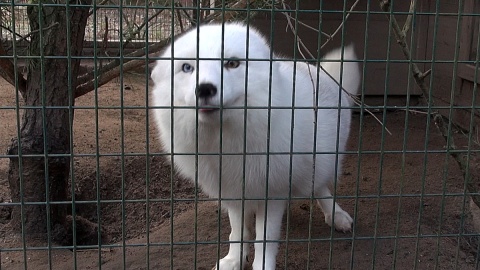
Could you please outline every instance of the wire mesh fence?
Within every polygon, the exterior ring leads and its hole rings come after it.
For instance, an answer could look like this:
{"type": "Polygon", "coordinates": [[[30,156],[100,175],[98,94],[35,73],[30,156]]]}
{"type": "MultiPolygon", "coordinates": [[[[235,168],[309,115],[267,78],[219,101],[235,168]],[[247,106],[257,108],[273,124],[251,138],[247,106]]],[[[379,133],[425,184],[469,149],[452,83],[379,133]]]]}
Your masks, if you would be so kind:
{"type": "MultiPolygon", "coordinates": [[[[100,41],[116,42],[128,38],[135,42],[145,42],[147,39],[146,34],[151,42],[157,42],[170,36],[171,32],[170,22],[174,23],[175,34],[179,33],[181,29],[180,25],[190,27],[188,22],[184,17],[173,20],[169,12],[162,12],[168,8],[159,1],[149,3],[148,8],[146,8],[145,1],[136,1],[126,2],[121,11],[118,9],[119,3],[114,1],[102,1],[96,6],[95,16],[89,16],[85,32],[85,41],[100,41]],[[149,31],[138,31],[139,26],[145,23],[147,20],[149,24],[149,31]],[[122,23],[122,27],[120,27],[120,16],[122,23]]],[[[1,37],[6,40],[10,41],[14,38],[18,40],[27,35],[30,31],[29,23],[27,15],[27,6],[31,4],[27,1],[20,0],[13,3],[3,3],[2,8],[2,24],[1,37]]]]}
{"type": "Polygon", "coordinates": [[[477,94],[480,39],[478,23],[480,19],[479,5],[475,0],[389,1],[354,0],[342,1],[81,1],[42,1],[1,2],[0,91],[0,148],[7,150],[0,154],[0,269],[252,269],[478,269],[479,256],[479,105],[477,94]],[[358,79],[358,94],[348,95],[348,83],[358,79]],[[338,55],[329,53],[340,47],[338,55]]]}

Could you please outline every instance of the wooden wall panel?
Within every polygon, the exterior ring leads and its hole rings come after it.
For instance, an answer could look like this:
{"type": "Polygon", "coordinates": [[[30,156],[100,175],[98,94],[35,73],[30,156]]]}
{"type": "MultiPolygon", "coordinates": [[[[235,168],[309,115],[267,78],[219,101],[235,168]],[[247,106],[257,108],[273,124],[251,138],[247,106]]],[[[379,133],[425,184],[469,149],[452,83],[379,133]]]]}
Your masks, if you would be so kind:
{"type": "Polygon", "coordinates": [[[454,120],[468,130],[473,119],[473,126],[474,130],[471,132],[476,132],[475,140],[478,140],[478,133],[480,122],[480,98],[478,95],[478,90],[480,78],[480,71],[478,68],[478,59],[477,52],[480,45],[478,42],[480,18],[477,16],[470,16],[467,14],[480,13],[480,4],[474,0],[466,0],[464,12],[466,16],[464,16],[462,21],[461,36],[459,51],[459,56],[461,61],[470,61],[458,64],[458,69],[454,104],[458,106],[474,106],[477,108],[471,109],[456,109],[454,112],[454,120]],[[472,113],[474,117],[472,118],[472,113]]]}
{"type": "MultiPolygon", "coordinates": [[[[377,1],[370,1],[370,7],[367,6],[368,0],[362,0],[354,10],[364,14],[352,14],[345,24],[345,33],[343,42],[347,44],[354,43],[359,59],[367,59],[375,62],[368,62],[365,66],[365,94],[370,95],[382,95],[387,94],[391,96],[407,94],[408,76],[408,64],[395,40],[389,38],[389,24],[384,14],[374,14],[380,11],[377,1]],[[392,61],[388,66],[384,61],[388,58],[392,61]],[[366,53],[363,52],[366,45],[367,47],[366,53]]],[[[318,11],[321,1],[304,1],[300,2],[298,17],[300,21],[316,29],[321,26],[323,32],[331,34],[341,24],[343,17],[343,1],[323,1],[322,12],[318,11]],[[323,18],[320,25],[320,18],[323,18]]],[[[297,58],[302,57],[295,51],[294,36],[287,26],[287,20],[283,14],[276,14],[272,26],[270,14],[267,12],[257,17],[254,23],[259,28],[268,36],[273,35],[273,46],[276,51],[290,57],[296,54],[297,58]]],[[[319,43],[318,32],[303,26],[299,26],[298,35],[315,56],[324,54],[330,50],[342,44],[342,30],[318,54],[319,43]]],[[[427,20],[422,20],[421,16],[417,16],[413,40],[415,60],[420,56],[423,61],[424,49],[418,49],[419,43],[425,44],[418,41],[417,33],[424,25],[427,20]]],[[[410,1],[396,1],[395,11],[408,11],[410,1]]],[[[410,94],[416,94],[421,93],[414,87],[410,85],[410,94]]],[[[401,22],[405,20],[405,16],[397,15],[397,19],[401,22]]],[[[347,9],[356,1],[348,0],[347,9]]],[[[325,41],[326,37],[321,37],[320,41],[322,45],[325,41]]],[[[289,8],[295,8],[294,0],[289,8]]]]}

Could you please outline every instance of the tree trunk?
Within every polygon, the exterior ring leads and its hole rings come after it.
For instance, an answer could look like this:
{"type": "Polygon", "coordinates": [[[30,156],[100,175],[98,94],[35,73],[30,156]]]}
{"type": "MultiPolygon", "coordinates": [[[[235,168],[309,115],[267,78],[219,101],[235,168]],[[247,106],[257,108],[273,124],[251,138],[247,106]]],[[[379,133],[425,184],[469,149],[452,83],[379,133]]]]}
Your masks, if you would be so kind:
{"type": "MultiPolygon", "coordinates": [[[[20,138],[14,138],[8,152],[11,156],[8,176],[13,202],[19,202],[23,204],[13,209],[11,226],[19,232],[23,226],[27,238],[33,238],[47,239],[46,231],[50,227],[58,238],[52,240],[59,240],[64,237],[67,213],[69,208],[68,204],[50,204],[51,202],[66,201],[68,197],[68,192],[67,188],[70,169],[70,135],[73,119],[73,110],[74,100],[73,95],[79,68],[79,59],[68,60],[67,56],[80,56],[83,49],[84,34],[89,11],[89,7],[73,7],[57,6],[53,7],[37,6],[28,6],[28,15],[32,33],[29,51],[32,58],[27,61],[28,67],[27,87],[26,92],[23,96],[25,107],[23,111],[20,133],[20,138]],[[71,47],[68,51],[67,37],[69,37],[71,47]],[[66,24],[68,15],[70,25],[66,24]],[[39,58],[42,54],[45,58],[39,58]]],[[[89,5],[92,0],[85,0],[81,3],[89,5]]],[[[70,4],[78,4],[75,0],[70,4]]]]}

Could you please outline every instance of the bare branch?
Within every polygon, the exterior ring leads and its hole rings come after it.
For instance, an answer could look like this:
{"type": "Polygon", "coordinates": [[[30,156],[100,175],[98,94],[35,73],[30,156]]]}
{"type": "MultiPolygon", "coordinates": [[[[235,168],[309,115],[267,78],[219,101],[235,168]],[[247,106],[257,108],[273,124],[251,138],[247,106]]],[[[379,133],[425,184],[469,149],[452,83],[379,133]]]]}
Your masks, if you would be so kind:
{"type": "MultiPolygon", "coordinates": [[[[406,59],[412,59],[411,52],[407,43],[406,37],[401,33],[403,33],[394,15],[390,14],[386,15],[392,27],[393,32],[397,43],[399,44],[406,59]]],[[[426,75],[423,74],[415,63],[412,63],[412,70],[413,76],[417,84],[423,92],[424,97],[428,99],[428,95],[429,87],[423,79],[426,75]]],[[[380,6],[382,10],[386,12],[390,12],[390,0],[380,0],[380,6]]],[[[426,99],[427,103],[432,101],[427,100],[426,99]]],[[[425,74],[429,74],[428,70],[425,74]]]]}
{"type": "Polygon", "coordinates": [[[42,31],[42,32],[50,29],[59,25],[59,23],[57,22],[54,23],[42,29],[39,29],[32,31],[26,35],[24,36],[19,40],[17,42],[27,39],[27,38],[36,33],[42,31]]]}
{"type": "MultiPolygon", "coordinates": [[[[182,18],[181,16],[180,9],[176,8],[178,9],[175,10],[177,14],[176,18],[179,24],[181,34],[182,33],[185,31],[183,24],[182,18]]],[[[181,7],[183,6],[179,3],[175,3],[175,7],[181,7]]]]}
{"type": "MultiPolygon", "coordinates": [[[[349,96],[353,101],[356,105],[360,106],[362,105],[362,101],[355,95],[352,94],[342,87],[339,82],[321,66],[320,67],[324,72],[326,74],[340,87],[341,87],[341,90],[349,96]]],[[[383,126],[389,135],[393,135],[392,134],[390,131],[378,117],[372,112],[368,109],[366,108],[370,107],[370,106],[364,103],[363,104],[366,112],[372,116],[381,126],[383,126]]]]}
{"type": "MultiPolygon", "coordinates": [[[[103,0],[95,6],[97,6],[97,10],[99,5],[100,6],[104,5],[108,2],[110,2],[110,0],[103,0]]],[[[91,16],[96,10],[95,10],[92,8],[89,13],[89,16],[91,16]]]]}
{"type": "MultiPolygon", "coordinates": [[[[147,63],[145,59],[137,59],[145,56],[147,49],[152,57],[172,40],[170,37],[154,44],[150,44],[127,55],[123,59],[123,65],[125,65],[123,69],[120,67],[121,63],[120,59],[114,59],[96,71],[94,70],[82,75],[77,79],[78,85],[75,91],[75,97],[79,97],[88,93],[94,90],[96,86],[100,86],[106,83],[112,79],[119,76],[120,70],[127,71],[147,63]]],[[[206,21],[220,20],[223,18],[227,21],[234,17],[237,11],[226,11],[223,15],[219,12],[207,16],[206,21]]],[[[232,4],[231,8],[237,9],[246,8],[250,1],[244,0],[238,0],[232,4]]],[[[143,24],[138,28],[143,27],[147,24],[143,24]]],[[[151,16],[148,20],[150,20],[155,16],[151,16]]]]}
{"type": "MultiPolygon", "coordinates": [[[[207,16],[203,19],[203,22],[218,21],[228,21],[234,18],[237,13],[234,9],[243,9],[247,7],[252,1],[250,0],[239,0],[225,8],[231,9],[233,9],[227,12],[216,12],[207,16]]],[[[253,13],[252,12],[249,16],[251,17],[253,13]]]]}
{"type": "MultiPolygon", "coordinates": [[[[361,106],[362,104],[361,100],[357,96],[352,94],[344,89],[336,79],[332,76],[319,64],[320,69],[332,79],[341,89],[345,93],[351,98],[356,105],[361,106]]],[[[306,51],[311,58],[315,58],[312,53],[311,53],[303,42],[300,37],[297,36],[297,48],[302,57],[306,60],[306,58],[302,50],[302,47],[306,51]]],[[[384,126],[385,130],[391,135],[393,134],[390,131],[376,115],[368,109],[368,105],[364,104],[365,109],[380,125],[384,126]]],[[[291,20],[294,19],[289,14],[284,13],[287,19],[287,23],[290,29],[295,36],[295,32],[296,34],[295,28],[291,20]]],[[[315,89],[315,84],[312,73],[310,69],[310,65],[307,65],[313,89],[315,89]]],[[[344,20],[337,29],[335,33],[331,35],[327,35],[332,38],[333,38],[345,22],[344,20]]],[[[316,97],[316,91],[313,91],[314,109],[318,105],[315,103],[316,97]]],[[[359,1],[357,0],[351,7],[350,12],[357,5],[359,1]]],[[[283,8],[286,10],[287,8],[286,4],[282,1],[283,8]]],[[[344,18],[347,19],[347,16],[344,18]]],[[[296,22],[300,23],[299,21],[296,22]]],[[[329,40],[325,41],[328,42],[329,40]]],[[[316,114],[316,108],[315,111],[316,114]]]]}
{"type": "Polygon", "coordinates": [[[419,79],[423,79],[422,80],[426,77],[430,75],[431,71],[431,69],[427,70],[427,71],[422,73],[422,74],[419,75],[419,79]]]}
{"type": "MultiPolygon", "coordinates": [[[[449,135],[450,127],[453,124],[451,119],[444,117],[437,111],[432,111],[431,115],[438,130],[441,134],[446,142],[446,147],[450,155],[454,158],[463,174],[467,183],[467,188],[470,193],[472,193],[471,198],[477,206],[480,206],[480,195],[472,195],[479,193],[478,186],[480,186],[480,178],[477,173],[470,169],[468,162],[469,158],[468,154],[460,153],[454,151],[456,148],[453,137],[449,135]]],[[[426,103],[434,107],[434,101],[429,98],[429,87],[424,79],[430,74],[430,70],[424,73],[423,74],[415,63],[411,63],[413,76],[422,93],[426,103]]],[[[403,53],[406,59],[411,59],[411,52],[407,44],[406,37],[403,33],[394,15],[389,13],[387,17],[390,23],[397,42],[401,47],[403,53]]],[[[380,6],[383,11],[390,12],[390,0],[380,0],[380,6]]]]}
{"type": "Polygon", "coordinates": [[[345,23],[348,19],[352,12],[355,8],[357,4],[358,4],[360,0],[356,0],[352,5],[349,11],[346,15],[344,19],[333,33],[322,45],[320,49],[324,48],[328,42],[332,40],[336,34],[340,31],[345,23]]]}
{"type": "MultiPolygon", "coordinates": [[[[26,87],[26,81],[19,70],[15,71],[15,67],[14,66],[11,60],[7,58],[0,58],[0,76],[1,76],[8,82],[14,86],[17,85],[19,90],[23,97],[24,95],[25,97],[26,87]],[[17,73],[17,84],[15,81],[15,72],[17,73]]],[[[2,43],[0,41],[0,56],[5,56],[7,55],[2,43]]]]}
{"type": "Polygon", "coordinates": [[[105,27],[104,25],[104,33],[102,43],[102,49],[104,54],[107,54],[107,50],[109,37],[108,33],[109,31],[109,27],[108,18],[106,15],[104,18],[105,27]]]}
{"type": "MultiPolygon", "coordinates": [[[[14,86],[16,85],[15,80],[15,68],[11,60],[4,58],[0,58],[0,76],[4,78],[8,82],[14,86]]],[[[58,21],[42,29],[38,29],[31,32],[24,36],[22,36],[5,27],[1,26],[1,27],[6,29],[15,35],[20,37],[20,39],[11,42],[20,42],[26,39],[32,35],[40,31],[45,31],[57,26],[58,26],[58,21]]],[[[26,88],[26,81],[23,76],[21,71],[17,69],[17,85],[20,92],[22,96],[25,96],[26,88]]],[[[0,41],[0,56],[7,56],[6,51],[0,41]]]]}
{"type": "MultiPolygon", "coordinates": [[[[195,23],[194,19],[190,16],[186,10],[181,7],[183,7],[181,3],[177,2],[176,5],[177,9],[175,10],[178,12],[179,20],[180,22],[181,20],[180,18],[182,17],[180,13],[180,11],[181,11],[183,15],[190,23],[190,24],[194,25],[195,23]]],[[[183,30],[184,32],[184,29],[183,30]]]]}
{"type": "MultiPolygon", "coordinates": [[[[118,65],[111,69],[102,73],[102,75],[98,77],[96,81],[92,80],[86,82],[80,85],[78,85],[75,91],[75,98],[82,96],[92,91],[96,86],[98,87],[103,85],[115,78],[118,77],[121,71],[126,72],[131,70],[142,66],[146,64],[147,59],[141,59],[139,60],[133,60],[128,62],[123,65],[118,65]]],[[[157,54],[153,53],[148,56],[154,58],[157,54]]],[[[155,60],[150,60],[151,62],[155,60]]]]}
{"type": "MultiPolygon", "coordinates": [[[[300,21],[297,21],[297,23],[311,30],[316,32],[320,32],[323,35],[327,37],[331,37],[331,35],[330,35],[311,26],[307,24],[300,21]]],[[[282,14],[286,16],[286,17],[291,19],[295,19],[294,17],[290,15],[286,12],[282,12],[282,14]]]]}
{"type": "MultiPolygon", "coordinates": [[[[299,52],[304,59],[306,59],[306,58],[302,50],[302,48],[305,49],[311,58],[315,58],[311,52],[310,52],[301,39],[298,35],[296,35],[297,32],[291,20],[291,16],[287,15],[286,14],[287,22],[287,23],[294,36],[296,37],[297,41],[297,48],[299,52]]],[[[286,9],[287,9],[287,7],[284,1],[282,1],[283,8],[286,9]]]]}
{"type": "Polygon", "coordinates": [[[0,24],[0,28],[2,28],[6,30],[12,34],[19,37],[19,38],[23,38],[21,35],[15,32],[11,29],[7,27],[0,24]]]}
{"type": "Polygon", "coordinates": [[[131,32],[124,42],[124,46],[131,42],[136,35],[138,35],[147,24],[149,22],[155,18],[165,10],[163,9],[160,10],[156,12],[140,25],[139,25],[135,31],[131,32]]]}
{"type": "MultiPolygon", "coordinates": [[[[112,79],[119,76],[121,70],[127,71],[147,63],[145,59],[137,59],[145,56],[145,52],[147,51],[147,47],[144,47],[133,52],[129,54],[124,56],[123,63],[124,67],[122,70],[120,59],[116,59],[111,61],[97,71],[93,70],[86,74],[78,78],[78,85],[75,91],[75,98],[79,97],[92,91],[95,89],[95,81],[97,81],[97,87],[102,85],[106,83],[112,79]],[[127,64],[133,61],[135,61],[135,64],[127,64]]],[[[152,57],[165,46],[169,43],[171,39],[165,39],[158,43],[148,46],[148,51],[152,57]]]]}
{"type": "Polygon", "coordinates": [[[413,13],[415,9],[416,5],[416,0],[411,0],[411,1],[409,9],[409,13],[404,24],[402,31],[403,35],[406,36],[411,26],[413,17],[413,13]]]}

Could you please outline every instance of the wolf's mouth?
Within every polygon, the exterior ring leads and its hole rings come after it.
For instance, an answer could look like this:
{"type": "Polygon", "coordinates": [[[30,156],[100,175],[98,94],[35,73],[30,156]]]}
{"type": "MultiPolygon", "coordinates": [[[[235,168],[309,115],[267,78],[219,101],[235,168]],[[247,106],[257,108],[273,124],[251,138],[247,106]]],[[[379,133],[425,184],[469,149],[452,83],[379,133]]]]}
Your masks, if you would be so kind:
{"type": "Polygon", "coordinates": [[[207,114],[213,113],[220,110],[219,108],[199,108],[199,112],[204,113],[209,113],[207,114]]]}

